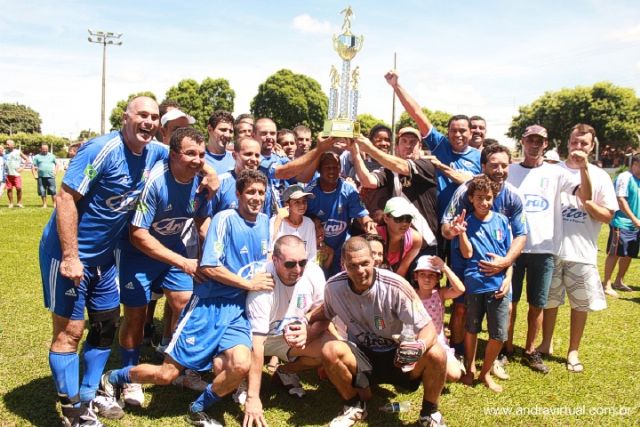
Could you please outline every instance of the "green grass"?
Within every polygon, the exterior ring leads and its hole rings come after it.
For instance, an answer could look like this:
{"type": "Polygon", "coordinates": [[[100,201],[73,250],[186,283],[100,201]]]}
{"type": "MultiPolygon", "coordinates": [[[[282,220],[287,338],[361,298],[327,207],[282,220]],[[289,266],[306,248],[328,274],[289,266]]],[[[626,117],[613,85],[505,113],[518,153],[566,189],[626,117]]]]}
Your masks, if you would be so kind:
{"type": "MultiPolygon", "coordinates": [[[[609,299],[608,310],[590,315],[580,354],[585,367],[584,374],[569,374],[564,366],[568,337],[569,310],[565,306],[560,309],[554,342],[556,355],[550,360],[551,372],[545,376],[534,373],[516,361],[508,365],[511,381],[501,381],[506,390],[498,396],[480,385],[470,388],[456,384],[447,386],[441,400],[441,409],[449,425],[630,425],[639,423],[638,398],[640,394],[640,383],[635,369],[640,358],[640,329],[637,325],[640,317],[640,290],[638,261],[634,261],[626,279],[634,288],[634,292],[623,294],[619,300],[609,299]],[[504,415],[491,414],[492,408],[500,408],[504,415]],[[504,411],[512,411],[513,415],[505,415],[504,411]],[[549,411],[565,411],[553,415],[549,411]],[[577,414],[567,413],[569,409],[577,414]]],[[[41,232],[52,210],[40,208],[34,180],[25,174],[25,208],[8,210],[6,195],[0,200],[0,251],[2,258],[0,269],[0,362],[0,426],[29,425],[45,426],[58,425],[58,411],[47,359],[51,330],[49,313],[42,307],[42,294],[38,263],[38,244],[41,232]]],[[[262,398],[270,426],[301,425],[326,425],[339,410],[341,402],[333,388],[326,382],[316,382],[314,374],[303,375],[308,393],[302,401],[290,398],[270,385],[268,376],[264,374],[262,398]]],[[[163,426],[186,425],[182,420],[188,404],[198,393],[178,390],[174,387],[149,387],[145,389],[147,401],[145,409],[128,410],[125,418],[118,422],[104,422],[111,426],[163,426]]],[[[374,390],[376,397],[370,404],[368,424],[377,426],[410,425],[416,420],[422,392],[395,395],[394,387],[385,387],[374,390]],[[386,401],[409,400],[414,403],[411,411],[398,415],[381,413],[376,409],[386,401]]],[[[228,398],[224,403],[211,410],[211,415],[231,426],[241,425],[242,411],[228,398]]],[[[516,345],[523,345],[526,326],[521,314],[516,331],[516,345]]],[[[112,355],[109,366],[118,367],[119,357],[117,349],[112,355]]],[[[607,231],[604,227],[600,237],[601,248],[604,248],[607,231]]],[[[480,340],[486,340],[486,334],[480,334],[480,340]]],[[[163,313],[160,306],[155,313],[163,313]]]]}

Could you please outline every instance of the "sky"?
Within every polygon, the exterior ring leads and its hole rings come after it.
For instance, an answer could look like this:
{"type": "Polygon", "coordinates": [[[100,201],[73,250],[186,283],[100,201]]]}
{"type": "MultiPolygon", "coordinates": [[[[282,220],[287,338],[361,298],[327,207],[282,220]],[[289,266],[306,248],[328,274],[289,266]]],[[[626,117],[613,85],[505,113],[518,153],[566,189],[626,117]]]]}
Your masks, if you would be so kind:
{"type": "MultiPolygon", "coordinates": [[[[392,92],[382,76],[392,67],[395,52],[400,83],[422,106],[455,114],[480,115],[487,120],[488,136],[508,144],[514,143],[504,135],[519,107],[530,103],[546,92],[604,81],[635,89],[640,96],[640,8],[637,0],[531,1],[467,1],[452,2],[429,0],[366,1],[216,1],[88,1],[0,0],[0,102],[22,103],[41,113],[42,132],[75,139],[82,129],[100,130],[102,45],[87,42],[88,29],[123,33],[121,46],[107,46],[107,118],[117,102],[132,93],[149,90],[162,100],[167,89],[183,79],[226,78],[236,93],[234,114],[246,113],[259,85],[276,71],[284,68],[313,77],[328,92],[330,66],[340,67],[340,59],[333,50],[331,36],[340,32],[343,17],[340,13],[348,4],[353,8],[352,32],[364,36],[364,45],[351,64],[360,66],[359,113],[370,113],[390,124],[392,113],[392,92]]],[[[396,103],[396,118],[404,110],[396,103]]]]}

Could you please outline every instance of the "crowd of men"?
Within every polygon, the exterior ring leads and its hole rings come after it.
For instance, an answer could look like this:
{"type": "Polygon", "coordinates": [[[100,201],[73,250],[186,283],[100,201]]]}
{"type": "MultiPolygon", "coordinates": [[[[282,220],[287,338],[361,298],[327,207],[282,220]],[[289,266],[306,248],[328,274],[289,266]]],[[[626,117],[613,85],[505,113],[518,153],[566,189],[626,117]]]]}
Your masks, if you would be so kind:
{"type": "Polygon", "coordinates": [[[206,410],[228,394],[245,407],[244,426],[267,426],[259,391],[266,357],[274,379],[296,397],[306,394],[296,373],[311,369],[330,380],[345,404],[330,426],[349,426],[366,418],[372,383],[391,383],[410,390],[424,386],[419,425],[445,425],[437,404],[446,381],[480,382],[497,393],[504,389],[493,378],[508,379],[505,363],[514,356],[514,325],[526,277],[527,329],[522,360],[534,370],[546,375],[558,306],[568,297],[572,311],[566,367],[571,373],[584,371],[578,352],[588,313],[606,308],[605,293],[596,268],[597,238],[602,223],[612,223],[607,262],[607,294],[622,290],[624,270],[638,253],[640,157],[636,157],[615,191],[609,175],[587,161],[594,147],[595,131],[590,125],[577,124],[567,137],[569,156],[557,165],[543,161],[549,138],[544,128],[532,123],[521,136],[525,159],[513,164],[509,148],[486,141],[486,122],[480,116],[451,116],[445,136],[435,129],[418,104],[399,83],[395,71],[384,76],[418,127],[399,129],[393,153],[390,128],[376,125],[369,135],[345,140],[320,135],[314,143],[307,126],[278,130],[274,120],[216,111],[209,117],[206,136],[190,127],[196,121],[173,102],[158,104],[146,96],[132,99],[124,113],[122,129],[84,143],[71,162],[55,199],[57,206],[41,237],[40,258],[45,305],[52,313],[53,337],[48,357],[66,426],[101,426],[96,415],[117,420],[125,416],[124,407],[144,405],[143,384],[178,384],[201,392],[187,410],[186,420],[194,426],[218,426],[206,410]],[[141,346],[153,320],[155,298],[166,296],[161,364],[139,364],[141,346]],[[477,336],[486,315],[490,337],[479,376],[475,366],[477,336]],[[122,367],[103,372],[118,331],[122,367]],[[442,300],[453,298],[449,343],[444,334],[442,300]],[[621,274],[613,285],[609,279],[619,257],[621,274]],[[89,332],[79,355],[87,311],[89,332]],[[199,374],[212,371],[214,380],[207,384],[199,374]]]}

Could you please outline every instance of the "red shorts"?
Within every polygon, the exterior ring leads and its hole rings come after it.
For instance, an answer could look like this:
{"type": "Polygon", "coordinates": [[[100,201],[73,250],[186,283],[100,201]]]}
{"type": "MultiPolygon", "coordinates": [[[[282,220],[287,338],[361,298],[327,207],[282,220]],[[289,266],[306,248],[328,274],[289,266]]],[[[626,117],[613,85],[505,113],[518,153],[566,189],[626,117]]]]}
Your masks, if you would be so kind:
{"type": "Polygon", "coordinates": [[[22,180],[21,176],[6,175],[6,190],[10,190],[14,188],[18,189],[22,189],[22,180]]]}

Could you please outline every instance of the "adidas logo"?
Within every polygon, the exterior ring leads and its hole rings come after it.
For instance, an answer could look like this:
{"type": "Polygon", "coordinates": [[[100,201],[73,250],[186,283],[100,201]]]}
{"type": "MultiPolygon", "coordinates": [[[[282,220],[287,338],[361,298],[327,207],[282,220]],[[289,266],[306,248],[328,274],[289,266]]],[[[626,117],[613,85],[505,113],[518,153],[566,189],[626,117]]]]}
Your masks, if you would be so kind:
{"type": "Polygon", "coordinates": [[[240,251],[241,254],[248,254],[249,252],[248,248],[245,246],[243,246],[243,247],[240,251]]]}
{"type": "Polygon", "coordinates": [[[65,296],[73,297],[77,297],[77,294],[74,287],[70,288],[65,292],[65,296]]]}
{"type": "Polygon", "coordinates": [[[318,217],[321,217],[326,215],[326,214],[323,210],[319,210],[317,214],[318,217]]]}
{"type": "Polygon", "coordinates": [[[124,287],[126,289],[130,290],[134,290],[135,288],[132,282],[128,282],[124,287]]]}
{"type": "Polygon", "coordinates": [[[171,211],[173,208],[171,203],[170,202],[164,210],[165,211],[171,211]]]}
{"type": "Polygon", "coordinates": [[[195,343],[195,337],[189,337],[185,340],[186,342],[187,343],[191,345],[194,345],[195,343]]]}

